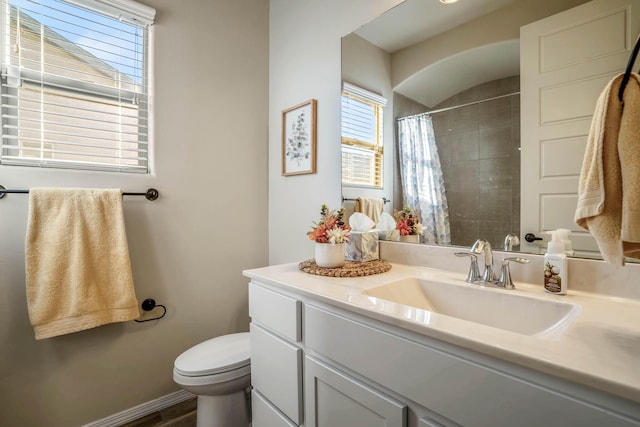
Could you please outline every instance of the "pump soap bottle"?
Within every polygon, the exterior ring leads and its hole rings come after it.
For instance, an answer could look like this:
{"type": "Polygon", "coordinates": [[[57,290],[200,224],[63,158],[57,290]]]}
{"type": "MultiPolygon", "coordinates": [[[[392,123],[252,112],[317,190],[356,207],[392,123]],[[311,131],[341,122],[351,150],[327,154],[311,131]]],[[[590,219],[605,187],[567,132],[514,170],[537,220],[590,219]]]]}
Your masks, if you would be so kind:
{"type": "Polygon", "coordinates": [[[557,231],[551,232],[552,238],[548,245],[547,252],[544,257],[544,285],[545,291],[553,294],[564,295],[567,291],[567,257],[565,253],[564,241],[560,239],[562,234],[557,231]]]}

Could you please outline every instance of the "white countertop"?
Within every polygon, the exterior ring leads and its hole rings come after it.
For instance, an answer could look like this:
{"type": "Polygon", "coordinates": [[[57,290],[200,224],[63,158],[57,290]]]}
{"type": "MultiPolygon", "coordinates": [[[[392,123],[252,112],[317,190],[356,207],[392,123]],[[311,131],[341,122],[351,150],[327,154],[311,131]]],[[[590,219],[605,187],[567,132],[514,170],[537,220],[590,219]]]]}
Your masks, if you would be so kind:
{"type": "Polygon", "coordinates": [[[454,280],[466,286],[480,286],[464,283],[466,273],[455,273],[431,268],[394,264],[389,272],[357,278],[340,278],[316,276],[299,271],[297,262],[243,271],[243,275],[261,282],[299,293],[305,296],[436,339],[591,387],[640,403],[640,301],[571,290],[564,296],[547,294],[541,285],[517,283],[515,291],[487,287],[486,292],[512,292],[532,297],[572,303],[580,306],[580,311],[568,328],[562,333],[538,336],[525,335],[414,308],[386,301],[382,304],[363,293],[369,289],[407,278],[416,277],[433,280],[454,280]]]}

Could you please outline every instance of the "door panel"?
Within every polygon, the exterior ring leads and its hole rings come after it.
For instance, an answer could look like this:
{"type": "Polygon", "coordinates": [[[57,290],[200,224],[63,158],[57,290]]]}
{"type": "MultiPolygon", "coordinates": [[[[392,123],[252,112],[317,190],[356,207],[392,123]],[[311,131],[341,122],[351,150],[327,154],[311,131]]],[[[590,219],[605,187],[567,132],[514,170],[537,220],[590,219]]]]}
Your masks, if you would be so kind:
{"type": "Polygon", "coordinates": [[[578,182],[588,134],[597,98],[611,78],[623,71],[640,28],[640,0],[595,0],[521,28],[521,155],[523,160],[521,171],[521,242],[523,251],[543,252],[549,237],[545,232],[558,228],[568,228],[573,231],[571,238],[576,254],[590,256],[598,254],[597,246],[590,233],[576,226],[573,221],[577,199],[578,182]],[[545,240],[532,243],[526,242],[523,235],[533,233],[545,240]]]}

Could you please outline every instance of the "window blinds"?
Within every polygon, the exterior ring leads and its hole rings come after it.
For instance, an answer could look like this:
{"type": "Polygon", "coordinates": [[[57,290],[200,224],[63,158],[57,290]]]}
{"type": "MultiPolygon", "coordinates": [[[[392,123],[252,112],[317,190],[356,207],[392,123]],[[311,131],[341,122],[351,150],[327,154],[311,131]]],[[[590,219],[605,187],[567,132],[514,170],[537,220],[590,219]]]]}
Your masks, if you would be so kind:
{"type": "Polygon", "coordinates": [[[148,173],[149,133],[149,66],[148,62],[149,26],[153,22],[154,10],[128,0],[0,0],[3,9],[2,30],[5,41],[2,54],[2,163],[32,166],[124,171],[148,173]]]}
{"type": "Polygon", "coordinates": [[[345,82],[343,85],[342,104],[342,181],[344,185],[367,186],[377,188],[382,188],[382,157],[383,153],[382,134],[382,126],[383,108],[386,103],[386,99],[380,96],[345,82]]]}

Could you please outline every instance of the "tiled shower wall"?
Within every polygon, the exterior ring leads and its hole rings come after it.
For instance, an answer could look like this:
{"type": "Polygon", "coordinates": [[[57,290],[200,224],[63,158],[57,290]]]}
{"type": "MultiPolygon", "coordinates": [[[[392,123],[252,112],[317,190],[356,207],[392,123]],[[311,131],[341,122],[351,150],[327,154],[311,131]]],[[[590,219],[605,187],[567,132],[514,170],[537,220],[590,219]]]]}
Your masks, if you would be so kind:
{"type": "MultiPolygon", "coordinates": [[[[520,228],[520,101],[519,94],[503,98],[433,114],[432,118],[445,181],[453,245],[469,246],[478,238],[488,239],[493,247],[502,249],[505,235],[512,232],[519,236],[520,228]]],[[[519,91],[519,76],[513,76],[479,85],[453,96],[436,106],[432,110],[469,103],[519,91]]],[[[413,107],[410,111],[396,112],[397,117],[418,112],[413,107]]]]}

